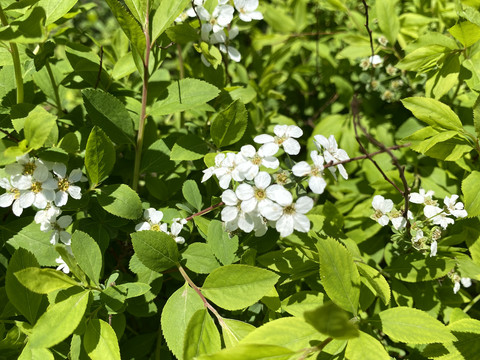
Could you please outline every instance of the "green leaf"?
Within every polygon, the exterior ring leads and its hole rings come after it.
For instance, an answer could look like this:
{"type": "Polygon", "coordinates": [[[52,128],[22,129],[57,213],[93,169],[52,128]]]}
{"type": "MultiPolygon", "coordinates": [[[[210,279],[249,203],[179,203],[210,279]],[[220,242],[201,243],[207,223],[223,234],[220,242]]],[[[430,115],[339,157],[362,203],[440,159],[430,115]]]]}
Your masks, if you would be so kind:
{"type": "Polygon", "coordinates": [[[0,40],[12,40],[16,43],[36,43],[41,42],[44,35],[45,9],[35,6],[27,10],[24,15],[18,17],[7,26],[0,27],[0,40]]]}
{"type": "Polygon", "coordinates": [[[179,255],[177,245],[172,237],[165,233],[157,231],[140,231],[131,234],[132,242],[135,252],[135,253],[143,264],[150,269],[157,272],[161,272],[174,266],[178,263],[179,255]]]}
{"type": "Polygon", "coordinates": [[[85,165],[90,182],[91,187],[95,187],[109,175],[113,169],[115,163],[116,157],[114,145],[108,137],[98,126],[94,126],[88,138],[85,153],[85,165]]]}
{"type": "Polygon", "coordinates": [[[400,28],[399,19],[396,13],[395,8],[396,0],[376,0],[376,10],[377,14],[378,24],[381,30],[388,40],[392,46],[396,43],[396,39],[400,28]]]}
{"type": "Polygon", "coordinates": [[[98,126],[107,134],[109,138],[117,144],[130,144],[134,145],[134,137],[135,133],[132,120],[128,112],[122,102],[110,94],[101,90],[87,89],[82,91],[85,107],[90,118],[93,123],[98,126]]]}
{"type": "Polygon", "coordinates": [[[186,329],[190,320],[195,312],[204,308],[203,302],[196,292],[186,284],[173,293],[167,301],[163,309],[161,317],[161,326],[163,334],[169,348],[172,352],[179,360],[183,360],[183,353],[186,329]]]}
{"type": "Polygon", "coordinates": [[[299,291],[283,300],[282,301],[282,307],[285,311],[294,316],[303,318],[305,312],[313,310],[324,304],[324,294],[320,292],[312,291],[299,291]]]}
{"type": "Polygon", "coordinates": [[[217,305],[228,310],[239,310],[254,304],[270,291],[270,288],[276,284],[279,276],[267,270],[246,265],[227,265],[213,271],[205,280],[202,290],[203,294],[217,305]]]}
{"type": "Polygon", "coordinates": [[[468,213],[468,217],[475,217],[480,215],[480,193],[478,189],[480,182],[480,172],[474,171],[466,177],[462,182],[462,192],[464,196],[465,202],[465,209],[468,213]]]}
{"type": "Polygon", "coordinates": [[[369,334],[360,331],[358,337],[350,339],[348,341],[345,355],[348,360],[363,360],[366,353],[370,358],[378,360],[389,360],[391,359],[388,353],[380,342],[369,334]]]}
{"type": "Polygon", "coordinates": [[[203,55],[208,62],[212,65],[213,69],[215,69],[216,70],[218,66],[222,63],[222,55],[220,51],[215,45],[206,43],[207,42],[202,41],[199,46],[197,43],[194,43],[194,47],[197,51],[199,53],[203,55]]]}
{"type": "Polygon", "coordinates": [[[79,266],[85,273],[95,284],[99,285],[99,279],[102,267],[102,253],[96,241],[87,234],[81,231],[77,230],[72,234],[71,243],[71,248],[74,256],[77,261],[79,266]]]}
{"type": "Polygon", "coordinates": [[[30,324],[34,324],[37,317],[38,311],[42,300],[42,296],[30,290],[20,283],[14,274],[22,269],[31,268],[38,268],[39,266],[38,262],[33,254],[25,249],[20,248],[14,252],[8,264],[5,280],[5,289],[10,303],[28,320],[30,324]]]}
{"type": "Polygon", "coordinates": [[[229,234],[224,230],[223,223],[217,220],[212,220],[209,225],[208,230],[207,238],[207,242],[216,257],[223,265],[227,265],[232,264],[236,256],[236,254],[239,245],[239,241],[237,236],[230,238],[229,234]]]}
{"type": "Polygon", "coordinates": [[[47,294],[55,290],[64,289],[79,285],[80,284],[62,272],[52,269],[46,268],[42,269],[37,267],[28,267],[28,268],[20,270],[14,274],[20,283],[27,288],[32,291],[39,294],[47,294]]]}
{"type": "Polygon", "coordinates": [[[474,58],[472,59],[467,59],[462,62],[462,66],[470,72],[470,74],[466,71],[465,70],[465,75],[462,74],[462,76],[465,76],[465,81],[468,86],[473,90],[478,91],[480,90],[480,59],[474,58]],[[466,75],[471,75],[468,77],[466,75]]]}
{"type": "Polygon", "coordinates": [[[190,2],[190,0],[179,0],[175,1],[167,0],[160,0],[160,4],[153,16],[152,21],[152,43],[154,43],[159,36],[165,31],[182,12],[187,6],[190,2]]]}
{"type": "Polygon", "coordinates": [[[112,327],[104,321],[99,319],[93,319],[88,322],[85,334],[83,340],[84,347],[89,357],[93,360],[121,360],[120,351],[116,334],[112,327]]]}
{"type": "Polygon", "coordinates": [[[53,23],[62,17],[69,12],[72,7],[76,4],[78,0],[64,0],[60,1],[52,0],[40,0],[37,5],[37,6],[41,7],[45,10],[46,16],[45,26],[49,25],[53,23]]]}
{"type": "Polygon", "coordinates": [[[39,319],[31,331],[29,338],[29,342],[32,347],[42,347],[46,348],[54,346],[62,341],[72,334],[79,324],[85,313],[89,300],[90,291],[83,291],[73,295],[60,302],[51,305],[43,315],[39,319]]]}
{"type": "Polygon", "coordinates": [[[375,269],[361,262],[357,262],[356,265],[358,270],[361,277],[362,282],[375,294],[383,301],[385,305],[388,305],[391,296],[390,291],[390,287],[388,283],[382,275],[375,269]]]}
{"type": "Polygon", "coordinates": [[[449,130],[455,130],[459,131],[463,130],[462,124],[459,118],[451,109],[451,108],[435,99],[418,97],[411,97],[402,100],[403,105],[412,112],[415,117],[424,122],[434,127],[437,127],[449,130]]]}
{"type": "Polygon", "coordinates": [[[222,334],[225,345],[227,348],[235,346],[244,338],[251,332],[256,329],[253,325],[237,320],[233,319],[229,319],[223,318],[224,322],[226,326],[222,326],[222,334]]]}
{"type": "Polygon", "coordinates": [[[424,344],[455,341],[456,339],[441,322],[437,320],[423,311],[417,309],[406,307],[396,307],[378,313],[382,323],[382,331],[394,340],[411,344],[424,344]]]}
{"type": "Polygon", "coordinates": [[[120,26],[125,34],[139,54],[143,60],[145,56],[146,44],[146,40],[145,35],[140,25],[124,7],[118,0],[106,0],[107,4],[111,9],[120,26]]]}
{"type": "Polygon", "coordinates": [[[161,174],[168,173],[174,170],[175,165],[174,161],[170,160],[170,156],[171,152],[163,139],[159,139],[149,146],[146,150],[142,156],[141,172],[155,172],[161,174]]]}
{"type": "Polygon", "coordinates": [[[118,185],[109,185],[102,187],[99,195],[98,196],[98,202],[106,211],[114,215],[131,220],[135,220],[141,217],[143,212],[142,209],[141,201],[137,193],[128,186],[124,184],[118,185]]]}
{"type": "Polygon", "coordinates": [[[178,44],[186,44],[192,42],[198,41],[198,35],[196,30],[191,26],[187,23],[183,23],[181,24],[177,24],[167,29],[166,28],[166,33],[170,39],[172,41],[178,44]]]}
{"type": "Polygon", "coordinates": [[[199,211],[201,210],[203,205],[202,198],[200,191],[196,182],[196,181],[192,180],[188,180],[186,181],[185,181],[182,188],[182,192],[185,199],[191,205],[197,210],[199,211]]]}
{"type": "Polygon", "coordinates": [[[348,252],[346,248],[337,241],[329,237],[318,241],[317,248],[319,253],[320,267],[320,276],[321,282],[327,294],[332,301],[339,306],[355,315],[358,309],[360,292],[360,276],[354,263],[352,255],[348,252]]]}
{"type": "Polygon", "coordinates": [[[409,53],[401,60],[395,66],[402,70],[406,70],[415,71],[421,73],[426,72],[437,66],[438,61],[450,50],[446,47],[441,45],[428,45],[430,46],[421,47],[416,49],[409,53]]]}
{"type": "Polygon", "coordinates": [[[287,360],[292,358],[296,353],[284,347],[272,345],[256,344],[240,344],[237,346],[225,349],[216,354],[210,355],[202,355],[195,360],[273,360],[287,360]]]}
{"type": "Polygon", "coordinates": [[[242,137],[246,129],[248,121],[247,118],[247,112],[244,104],[240,100],[236,100],[214,118],[210,128],[210,133],[215,144],[218,148],[234,144],[239,141],[242,137]]]}
{"type": "Polygon", "coordinates": [[[259,344],[283,346],[294,351],[298,351],[309,347],[312,342],[324,340],[325,336],[319,334],[317,330],[301,318],[289,317],[286,317],[274,320],[267,323],[250,332],[245,338],[240,341],[240,344],[259,344]]]}
{"type": "Polygon", "coordinates": [[[389,267],[385,268],[385,271],[389,273],[398,279],[407,282],[417,282],[433,280],[444,276],[450,272],[455,266],[455,260],[448,258],[443,258],[439,256],[431,257],[430,256],[426,257],[420,253],[416,252],[405,255],[397,256],[396,258],[389,267]]]}
{"type": "Polygon", "coordinates": [[[195,160],[203,158],[208,152],[208,147],[206,143],[201,139],[193,134],[189,134],[181,137],[177,140],[173,147],[170,155],[170,159],[178,161],[191,160],[195,160]]]}
{"type": "Polygon", "coordinates": [[[359,336],[359,330],[350,322],[350,318],[347,312],[331,302],[328,302],[314,310],[304,312],[304,317],[307,323],[311,324],[313,327],[321,333],[333,338],[340,339],[350,339],[359,336]]]}
{"type": "Polygon", "coordinates": [[[432,93],[436,99],[439,99],[449,92],[450,90],[454,89],[459,80],[460,64],[460,58],[459,54],[454,53],[446,56],[444,61],[440,69],[436,74],[436,75],[427,81],[426,87],[426,91],[428,94],[428,86],[430,81],[432,81],[433,85],[432,93]]]}
{"type": "Polygon", "coordinates": [[[448,31],[459,41],[460,41],[465,48],[469,47],[476,43],[480,38],[480,26],[474,24],[469,21],[464,21],[458,23],[452,27],[448,31]]]}
{"type": "Polygon", "coordinates": [[[55,359],[52,353],[48,349],[42,348],[36,348],[31,346],[30,342],[28,342],[20,355],[17,360],[53,360],[55,359]]]}
{"type": "Polygon", "coordinates": [[[24,120],[24,128],[25,138],[30,149],[38,149],[43,146],[47,139],[50,133],[56,124],[56,116],[47,112],[44,108],[40,106],[36,106],[33,110],[29,112],[28,116],[24,120]]]}
{"type": "Polygon", "coordinates": [[[182,259],[185,260],[185,266],[190,270],[196,273],[202,274],[206,274],[211,272],[220,266],[213,253],[211,248],[208,244],[196,242],[189,245],[186,250],[182,254],[182,259]]]}
{"type": "Polygon", "coordinates": [[[146,21],[147,13],[147,1],[149,0],[125,0],[125,3],[132,14],[139,23],[144,27],[146,21]]]}
{"type": "Polygon", "coordinates": [[[195,109],[197,107],[204,104],[218,96],[219,92],[218,88],[204,81],[191,78],[186,78],[171,83],[166,90],[168,94],[165,99],[156,102],[151,108],[150,115],[159,116],[171,114],[177,112],[195,109]]]}
{"type": "Polygon", "coordinates": [[[216,326],[207,309],[203,308],[196,311],[191,318],[189,322],[185,333],[185,337],[183,357],[185,359],[193,359],[199,355],[214,353],[221,350],[221,344],[220,335],[216,326]]]}

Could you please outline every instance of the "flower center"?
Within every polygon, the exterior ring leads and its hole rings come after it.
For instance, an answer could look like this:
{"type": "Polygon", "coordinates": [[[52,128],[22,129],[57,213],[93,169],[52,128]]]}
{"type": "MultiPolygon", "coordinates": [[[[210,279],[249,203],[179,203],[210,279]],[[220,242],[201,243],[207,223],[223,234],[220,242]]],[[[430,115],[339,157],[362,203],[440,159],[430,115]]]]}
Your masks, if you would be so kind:
{"type": "Polygon", "coordinates": [[[284,137],[280,137],[276,136],[274,138],[274,143],[278,144],[276,145],[281,145],[286,139],[287,141],[287,138],[283,136],[284,137]]]}
{"type": "Polygon", "coordinates": [[[216,18],[211,18],[209,22],[212,26],[217,24],[217,22],[216,18]]]}
{"type": "Polygon", "coordinates": [[[158,224],[154,224],[152,225],[150,230],[155,231],[160,231],[160,226],[158,224]]]}
{"type": "Polygon", "coordinates": [[[435,200],[434,200],[430,197],[425,197],[424,204],[426,205],[430,205],[435,206],[439,203],[435,200]]]}
{"type": "Polygon", "coordinates": [[[10,194],[11,193],[13,194],[15,199],[18,199],[20,196],[20,191],[16,188],[11,188],[10,190],[10,194]]]}
{"type": "Polygon", "coordinates": [[[33,182],[31,188],[32,192],[37,193],[41,192],[42,190],[42,183],[40,182],[33,182]]]}
{"type": "Polygon", "coordinates": [[[276,178],[276,182],[280,185],[285,185],[287,183],[288,177],[285,173],[279,173],[276,178]]]}
{"type": "Polygon", "coordinates": [[[286,206],[283,210],[283,212],[284,214],[291,215],[295,213],[295,208],[293,204],[286,206]]]}
{"type": "Polygon", "coordinates": [[[376,220],[380,219],[383,215],[384,215],[382,211],[380,210],[376,210],[374,214],[371,216],[376,220]]]}
{"type": "Polygon", "coordinates": [[[311,171],[311,176],[321,176],[321,172],[319,168],[315,167],[313,167],[313,169],[311,171]]]}
{"type": "Polygon", "coordinates": [[[24,165],[23,174],[24,175],[33,175],[34,171],[36,168],[36,166],[34,162],[29,162],[24,165]]]}
{"type": "Polygon", "coordinates": [[[58,187],[60,191],[67,191],[69,187],[69,182],[67,178],[63,178],[58,181],[58,187]]]}
{"type": "Polygon", "coordinates": [[[253,164],[258,166],[261,165],[262,161],[262,159],[257,153],[252,159],[251,161],[253,164]]]}
{"type": "Polygon", "coordinates": [[[262,189],[256,188],[254,194],[255,198],[260,201],[266,198],[266,193],[264,189],[262,189]]]}

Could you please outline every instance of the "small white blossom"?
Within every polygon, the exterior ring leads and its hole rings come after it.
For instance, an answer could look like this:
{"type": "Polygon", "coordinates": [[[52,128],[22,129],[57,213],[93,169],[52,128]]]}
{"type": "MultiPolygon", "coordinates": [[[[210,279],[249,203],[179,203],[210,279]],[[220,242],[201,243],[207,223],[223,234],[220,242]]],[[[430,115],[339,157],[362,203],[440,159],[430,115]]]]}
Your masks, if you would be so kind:
{"type": "Polygon", "coordinates": [[[438,244],[436,240],[433,240],[431,243],[430,250],[431,248],[430,252],[431,250],[430,255],[430,257],[432,257],[436,256],[437,252],[437,250],[438,244]]]}
{"type": "Polygon", "coordinates": [[[263,20],[263,15],[259,11],[255,11],[258,7],[258,0],[234,0],[235,7],[239,13],[239,18],[245,22],[249,22],[252,20],[263,20]]]}
{"type": "Polygon", "coordinates": [[[368,58],[369,62],[371,63],[373,67],[375,67],[383,62],[383,59],[378,55],[373,55],[368,58]]]}
{"type": "Polygon", "coordinates": [[[285,206],[292,202],[292,194],[282,186],[277,184],[271,185],[271,176],[267,173],[262,171],[258,173],[254,180],[255,186],[243,183],[238,186],[235,193],[238,199],[242,200],[241,209],[246,213],[257,211],[263,216],[270,220],[276,221],[282,214],[282,205],[285,206]]]}
{"type": "Polygon", "coordinates": [[[82,171],[79,169],[73,169],[67,179],[66,174],[67,170],[65,165],[61,163],[55,163],[53,167],[53,171],[57,177],[58,181],[58,191],[55,196],[55,204],[58,206],[62,206],[66,204],[68,200],[68,195],[77,200],[81,198],[81,187],[72,184],[82,180],[82,171]]]}
{"type": "MultiPolygon", "coordinates": [[[[241,155],[232,153],[222,154],[222,153],[217,155],[218,159],[222,159],[219,167],[214,169],[214,173],[219,180],[219,184],[222,189],[227,189],[230,184],[232,179],[238,182],[244,181],[244,177],[240,173],[237,166],[246,160],[241,155]]],[[[217,157],[215,160],[217,161],[217,157]]]]}
{"type": "Polygon", "coordinates": [[[183,229],[183,225],[186,223],[185,219],[176,218],[172,220],[172,223],[170,228],[170,232],[169,234],[173,236],[176,243],[181,244],[185,243],[185,241],[184,237],[180,236],[179,235],[182,229],[183,229]]]}
{"type": "MultiPolygon", "coordinates": [[[[405,228],[407,222],[401,211],[399,211],[394,214],[392,214],[391,219],[390,219],[394,228],[397,230],[399,230],[405,228]]],[[[408,219],[413,219],[413,216],[410,210],[407,214],[408,219]]]]}
{"type": "Polygon", "coordinates": [[[138,231],[142,231],[147,230],[167,232],[168,228],[167,224],[160,222],[163,218],[163,212],[153,208],[149,208],[144,211],[144,221],[136,225],[135,230],[138,231]]]}
{"type": "Polygon", "coordinates": [[[424,214],[426,218],[430,220],[433,224],[438,225],[439,225],[444,229],[446,229],[449,224],[453,224],[454,222],[453,218],[448,217],[446,213],[440,207],[432,205],[426,205],[424,208],[424,214]]]}
{"type": "Polygon", "coordinates": [[[283,213],[277,221],[275,226],[281,237],[285,237],[290,235],[295,230],[307,233],[310,229],[310,221],[305,214],[309,212],[313,207],[314,203],[312,199],[308,196],[304,196],[297,199],[296,203],[292,202],[283,208],[283,213]]]}
{"type": "Polygon", "coordinates": [[[65,274],[69,274],[70,270],[68,266],[62,258],[60,255],[59,257],[55,259],[55,262],[60,265],[56,268],[56,270],[64,272],[65,274]]]}
{"type": "MultiPolygon", "coordinates": [[[[330,135],[328,139],[322,135],[314,135],[314,142],[318,150],[321,151],[323,147],[323,155],[326,163],[344,161],[349,159],[349,157],[345,150],[339,148],[334,136],[330,135]]],[[[336,167],[337,167],[341,175],[344,179],[348,179],[348,175],[343,165],[339,163],[336,167]]],[[[336,179],[336,175],[335,173],[336,169],[332,166],[328,169],[336,179]]]]}
{"type": "Polygon", "coordinates": [[[272,156],[274,154],[265,153],[264,149],[260,148],[257,152],[252,145],[244,145],[241,149],[239,154],[246,160],[238,165],[238,170],[243,177],[248,180],[252,180],[259,172],[260,166],[263,166],[272,169],[277,169],[279,166],[279,161],[276,157],[272,156]]]}
{"type": "Polygon", "coordinates": [[[434,195],[434,191],[430,190],[427,192],[422,188],[421,188],[418,193],[411,193],[409,194],[409,198],[410,202],[417,204],[434,205],[432,202],[432,196],[434,195]]]}
{"type": "Polygon", "coordinates": [[[48,231],[50,230],[50,226],[52,219],[56,219],[61,213],[62,211],[57,207],[52,204],[54,203],[49,203],[45,208],[36,212],[34,219],[37,224],[40,224],[40,227],[41,231],[48,231]]]}
{"type": "Polygon", "coordinates": [[[42,182],[46,181],[49,173],[48,168],[45,163],[41,160],[33,158],[30,158],[28,154],[24,155],[16,158],[17,162],[5,166],[6,173],[12,176],[23,175],[28,176],[32,176],[33,180],[38,182],[42,182]]]}
{"type": "Polygon", "coordinates": [[[12,205],[12,209],[13,213],[17,216],[21,215],[23,211],[23,207],[20,202],[20,197],[23,191],[28,189],[30,184],[27,182],[20,181],[25,177],[22,175],[12,176],[11,179],[3,178],[0,179],[0,186],[7,191],[4,194],[0,195],[0,207],[6,208],[12,205]]]}
{"type": "Polygon", "coordinates": [[[448,212],[456,218],[463,218],[467,216],[468,214],[466,210],[464,210],[464,206],[462,202],[456,202],[459,196],[454,194],[449,199],[448,195],[444,200],[444,203],[446,207],[448,212]]]}
{"type": "Polygon", "coordinates": [[[311,157],[313,162],[313,166],[304,161],[299,162],[292,167],[292,171],[294,175],[298,177],[309,176],[308,184],[313,193],[318,194],[322,194],[326,186],[326,182],[322,175],[324,168],[324,160],[323,156],[319,155],[317,151],[311,151],[311,157]]]}
{"type": "Polygon", "coordinates": [[[211,15],[203,6],[197,6],[196,9],[197,13],[201,20],[208,22],[204,25],[207,25],[205,31],[211,32],[209,31],[217,32],[221,30],[229,25],[233,19],[234,8],[229,5],[218,5],[214,10],[211,15]]]}
{"type": "Polygon", "coordinates": [[[275,154],[278,150],[281,145],[285,152],[290,155],[297,155],[300,151],[300,145],[296,139],[303,135],[303,131],[298,126],[292,125],[276,125],[274,128],[275,137],[270,135],[266,134],[259,135],[254,138],[254,142],[262,145],[261,149],[266,153],[275,154]]]}
{"type": "Polygon", "coordinates": [[[50,228],[43,231],[53,230],[50,239],[50,243],[53,245],[57,244],[61,241],[64,245],[70,245],[71,239],[71,234],[64,230],[72,223],[72,216],[66,215],[56,219],[50,223],[50,228]]]}
{"type": "Polygon", "coordinates": [[[388,224],[390,219],[387,214],[391,212],[393,208],[393,201],[389,199],[385,199],[382,195],[375,195],[372,202],[372,206],[376,212],[372,215],[372,219],[378,222],[380,225],[384,226],[388,224]]]}
{"type": "Polygon", "coordinates": [[[55,197],[55,189],[57,189],[57,182],[55,181],[50,173],[48,173],[47,179],[43,182],[35,180],[32,175],[24,176],[20,176],[23,188],[29,184],[29,188],[21,193],[19,198],[20,206],[24,208],[27,208],[33,205],[34,206],[39,209],[44,209],[48,203],[54,201],[55,197]]]}

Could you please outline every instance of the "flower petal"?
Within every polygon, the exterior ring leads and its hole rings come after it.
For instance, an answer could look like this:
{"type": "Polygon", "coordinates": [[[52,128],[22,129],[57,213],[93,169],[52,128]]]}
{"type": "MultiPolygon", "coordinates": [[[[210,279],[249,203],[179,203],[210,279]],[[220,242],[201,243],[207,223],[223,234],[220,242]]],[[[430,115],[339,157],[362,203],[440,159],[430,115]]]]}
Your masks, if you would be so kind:
{"type": "Polygon", "coordinates": [[[307,196],[303,196],[296,200],[295,209],[297,213],[305,214],[310,211],[313,207],[314,203],[313,199],[307,196]]]}

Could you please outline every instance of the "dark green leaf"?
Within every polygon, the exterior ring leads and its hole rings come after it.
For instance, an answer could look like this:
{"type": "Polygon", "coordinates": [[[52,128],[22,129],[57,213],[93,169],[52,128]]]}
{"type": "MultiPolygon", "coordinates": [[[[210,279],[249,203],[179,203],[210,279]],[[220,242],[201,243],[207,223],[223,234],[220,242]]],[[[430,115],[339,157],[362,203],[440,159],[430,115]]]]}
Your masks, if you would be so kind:
{"type": "Polygon", "coordinates": [[[221,112],[213,119],[210,131],[212,138],[217,147],[222,147],[234,144],[242,138],[247,126],[247,112],[244,104],[239,100],[237,100],[229,105],[226,109],[221,112]]]}
{"type": "Polygon", "coordinates": [[[121,184],[119,185],[110,185],[102,187],[100,194],[98,196],[98,202],[107,212],[120,217],[132,220],[136,220],[142,216],[142,208],[140,199],[137,193],[125,184],[121,184]]]}
{"type": "Polygon", "coordinates": [[[143,264],[150,269],[159,272],[169,269],[177,264],[179,257],[177,245],[172,237],[162,232],[152,231],[140,231],[131,234],[132,241],[135,253],[143,264]]]}
{"type": "Polygon", "coordinates": [[[311,324],[313,326],[321,333],[333,338],[342,339],[347,339],[360,336],[358,330],[349,320],[350,320],[348,313],[333,303],[329,302],[314,310],[304,312],[304,317],[307,323],[311,324]]]}
{"type": "Polygon", "coordinates": [[[95,187],[109,175],[113,169],[116,158],[114,145],[108,137],[98,126],[94,126],[88,138],[85,153],[85,165],[90,182],[91,187],[95,187]]]}
{"type": "Polygon", "coordinates": [[[87,234],[81,231],[76,230],[73,234],[71,240],[71,246],[73,254],[78,263],[79,266],[94,283],[98,285],[102,266],[102,255],[99,247],[96,241],[87,234]]]}

